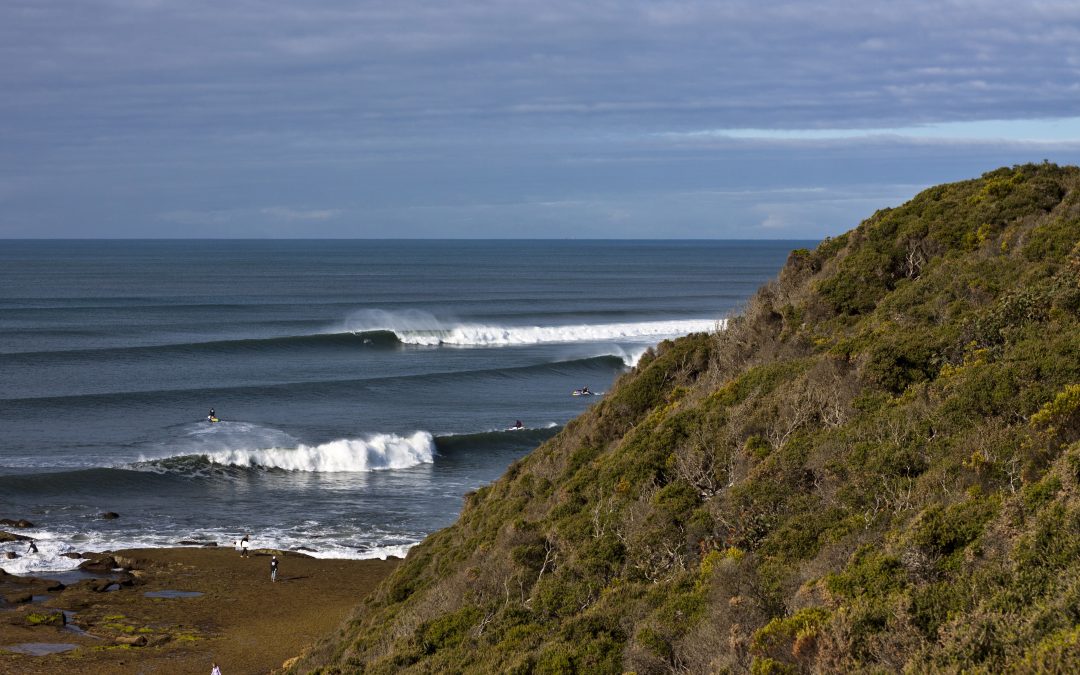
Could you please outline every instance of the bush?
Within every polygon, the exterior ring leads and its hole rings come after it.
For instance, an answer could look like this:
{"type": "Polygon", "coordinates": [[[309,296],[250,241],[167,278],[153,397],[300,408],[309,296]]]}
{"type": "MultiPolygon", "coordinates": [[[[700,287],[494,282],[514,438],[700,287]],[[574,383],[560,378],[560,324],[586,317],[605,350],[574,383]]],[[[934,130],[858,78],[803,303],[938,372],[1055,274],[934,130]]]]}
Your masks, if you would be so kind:
{"type": "Polygon", "coordinates": [[[470,606],[451,614],[445,615],[423,624],[417,630],[417,640],[424,653],[432,654],[441,649],[458,646],[465,638],[469,630],[476,624],[480,617],[480,609],[470,606]]]}
{"type": "Polygon", "coordinates": [[[815,636],[820,628],[828,621],[830,614],[826,609],[819,607],[806,607],[788,617],[773,619],[754,633],[751,644],[751,652],[757,656],[765,656],[780,662],[791,662],[794,658],[794,646],[797,639],[806,640],[815,636]]]}
{"type": "Polygon", "coordinates": [[[930,553],[943,556],[949,556],[976,540],[983,532],[985,525],[997,511],[997,500],[985,498],[977,498],[944,507],[935,503],[923,511],[913,533],[913,542],[930,553]]]}
{"type": "Polygon", "coordinates": [[[906,586],[906,575],[903,565],[897,557],[885,554],[875,550],[873,546],[864,546],[855,553],[846,567],[841,573],[827,575],[826,586],[830,592],[851,599],[860,597],[883,598],[906,586]]]}
{"type": "Polygon", "coordinates": [[[1080,220],[1074,219],[1056,219],[1032,229],[1026,240],[1022,252],[1026,259],[1037,262],[1046,261],[1064,262],[1080,237],[1080,220]]]}

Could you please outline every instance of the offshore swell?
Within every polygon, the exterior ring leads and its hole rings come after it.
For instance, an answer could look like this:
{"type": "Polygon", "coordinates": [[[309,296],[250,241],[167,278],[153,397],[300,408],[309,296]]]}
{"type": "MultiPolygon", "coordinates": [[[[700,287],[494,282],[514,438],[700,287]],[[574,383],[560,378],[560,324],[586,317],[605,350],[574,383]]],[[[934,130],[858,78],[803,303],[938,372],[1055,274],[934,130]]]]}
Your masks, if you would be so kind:
{"type": "Polygon", "coordinates": [[[694,320],[690,321],[663,321],[588,325],[584,324],[555,326],[517,326],[452,324],[433,320],[428,328],[415,323],[409,328],[354,328],[343,331],[217,341],[151,345],[132,347],[94,347],[70,350],[16,351],[2,352],[16,363],[31,362],[35,359],[98,358],[114,355],[132,356],[141,354],[152,355],[181,354],[203,351],[209,354],[226,355],[255,350],[326,349],[355,349],[365,347],[397,348],[403,345],[476,347],[536,345],[546,343],[583,343],[625,340],[638,342],[713,330],[723,326],[723,320],[694,320]]]}
{"type": "Polygon", "coordinates": [[[350,388],[360,384],[377,384],[385,386],[411,379],[421,379],[432,381],[443,379],[465,380],[494,376],[515,377],[533,374],[563,373],[568,367],[595,367],[609,370],[613,367],[632,366],[646,350],[638,352],[600,355],[550,363],[498,368],[473,369],[453,372],[392,376],[379,376],[345,379],[312,380],[300,382],[267,383],[249,387],[209,387],[115,391],[107,393],[90,393],[55,396],[28,396],[17,399],[0,398],[5,404],[31,403],[36,405],[91,406],[108,402],[124,402],[127,398],[142,404],[164,404],[170,402],[172,396],[179,396],[196,391],[203,395],[248,395],[271,396],[283,390],[294,393],[310,391],[334,393],[335,388],[350,388]]]}
{"type": "Polygon", "coordinates": [[[0,517],[29,518],[42,556],[0,562],[9,571],[71,567],[61,552],[139,546],[172,546],[184,540],[228,542],[245,532],[266,546],[313,549],[320,557],[373,557],[403,550],[454,519],[464,493],[490,481],[598,399],[570,395],[585,385],[598,394],[661,339],[720,327],[722,317],[779,267],[792,243],[530,242],[509,247],[499,242],[14,242],[0,250],[0,453],[0,517]],[[212,406],[223,421],[212,425],[203,420],[212,406]],[[106,510],[122,514],[117,520],[101,520],[106,510]]]}

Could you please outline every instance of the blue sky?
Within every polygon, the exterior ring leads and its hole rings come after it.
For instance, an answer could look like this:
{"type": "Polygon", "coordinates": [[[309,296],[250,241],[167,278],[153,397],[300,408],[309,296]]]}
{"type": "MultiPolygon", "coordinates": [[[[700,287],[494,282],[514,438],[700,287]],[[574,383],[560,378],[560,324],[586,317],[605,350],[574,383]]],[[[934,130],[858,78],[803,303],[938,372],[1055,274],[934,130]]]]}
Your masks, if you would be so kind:
{"type": "Polygon", "coordinates": [[[757,2],[508,0],[285,1],[276,0],[4,0],[0,13],[0,237],[533,237],[816,238],[842,233],[881,207],[898,205],[929,185],[973,177],[999,166],[1031,161],[1080,162],[1080,3],[1055,1],[757,2]]]}

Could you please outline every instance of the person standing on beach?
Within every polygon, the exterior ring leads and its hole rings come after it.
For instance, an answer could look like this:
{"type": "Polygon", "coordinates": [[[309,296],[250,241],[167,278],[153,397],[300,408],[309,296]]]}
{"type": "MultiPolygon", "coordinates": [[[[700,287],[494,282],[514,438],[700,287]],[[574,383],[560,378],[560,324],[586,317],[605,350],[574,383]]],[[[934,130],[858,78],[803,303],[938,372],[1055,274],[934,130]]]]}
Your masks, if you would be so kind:
{"type": "Polygon", "coordinates": [[[216,663],[212,663],[212,666],[211,675],[222,675],[222,672],[220,668],[216,663]]]}
{"type": "Polygon", "coordinates": [[[272,582],[276,582],[276,578],[278,569],[278,562],[276,556],[272,556],[270,563],[271,579],[272,582]]]}
{"type": "Polygon", "coordinates": [[[248,557],[249,543],[249,537],[246,533],[240,541],[240,548],[242,557],[248,557]]]}

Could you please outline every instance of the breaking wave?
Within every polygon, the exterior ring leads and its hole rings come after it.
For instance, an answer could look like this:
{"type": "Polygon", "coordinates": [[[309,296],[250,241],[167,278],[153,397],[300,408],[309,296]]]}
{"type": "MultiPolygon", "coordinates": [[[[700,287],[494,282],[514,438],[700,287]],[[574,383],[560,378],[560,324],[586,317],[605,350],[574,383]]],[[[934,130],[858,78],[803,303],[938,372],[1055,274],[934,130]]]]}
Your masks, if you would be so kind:
{"type": "Polygon", "coordinates": [[[683,320],[549,326],[509,326],[446,322],[422,311],[400,312],[389,312],[381,310],[367,310],[353,314],[346,322],[344,330],[359,335],[375,335],[391,333],[402,343],[411,345],[481,347],[586,342],[623,341],[651,341],[698,332],[709,332],[723,327],[723,320],[683,320]]]}
{"type": "Polygon", "coordinates": [[[248,448],[226,449],[154,459],[144,457],[134,466],[153,470],[174,471],[194,468],[191,464],[204,462],[224,467],[276,469],[288,471],[331,473],[342,472],[366,472],[390,469],[403,469],[434,462],[435,444],[433,436],[425,431],[418,431],[408,436],[393,434],[374,434],[364,438],[336,440],[316,445],[300,444],[294,447],[248,448]]]}

